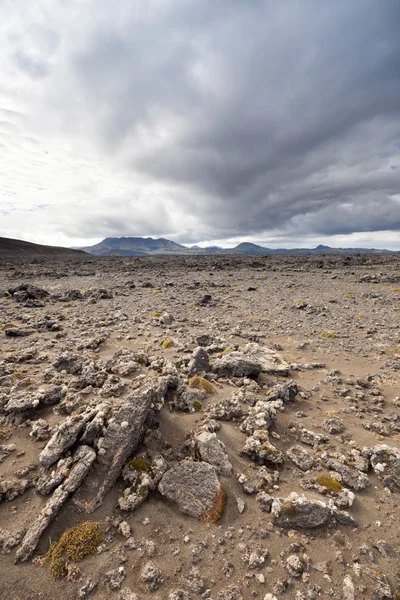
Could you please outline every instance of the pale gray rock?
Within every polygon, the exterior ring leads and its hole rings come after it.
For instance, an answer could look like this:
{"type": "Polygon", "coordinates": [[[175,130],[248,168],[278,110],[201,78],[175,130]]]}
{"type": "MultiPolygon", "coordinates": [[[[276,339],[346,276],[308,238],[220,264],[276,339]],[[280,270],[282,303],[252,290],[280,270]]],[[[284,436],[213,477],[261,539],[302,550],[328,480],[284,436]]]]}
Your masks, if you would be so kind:
{"type": "Polygon", "coordinates": [[[140,571],[140,581],[144,583],[149,591],[151,592],[155,591],[160,588],[164,581],[161,572],[152,561],[147,561],[140,571]]]}
{"type": "Polygon", "coordinates": [[[74,460],[72,456],[60,459],[57,463],[56,468],[52,471],[42,468],[34,484],[38,492],[43,495],[48,495],[67,477],[74,460]]]}
{"type": "Polygon", "coordinates": [[[389,446],[385,444],[380,444],[372,448],[371,464],[374,471],[382,481],[384,485],[392,491],[400,490],[400,450],[397,448],[389,446]]]}
{"type": "Polygon", "coordinates": [[[347,486],[356,491],[360,491],[372,485],[371,482],[367,475],[354,468],[349,467],[337,460],[330,458],[321,460],[321,466],[334,472],[334,477],[347,486]]]}
{"type": "Polygon", "coordinates": [[[290,368],[288,363],[284,360],[282,356],[275,351],[268,348],[262,347],[255,343],[250,343],[245,346],[243,351],[245,355],[255,360],[261,367],[261,372],[268,374],[274,374],[286,376],[289,375],[290,368]]]}
{"type": "Polygon", "coordinates": [[[20,479],[13,476],[7,477],[0,477],[0,502],[7,500],[7,501],[11,501],[18,497],[24,493],[33,486],[32,481],[27,479],[20,479]]]}
{"type": "Polygon", "coordinates": [[[109,592],[120,589],[121,586],[126,576],[124,566],[119,567],[105,573],[104,578],[104,584],[106,588],[109,592]]]}
{"type": "Polygon", "coordinates": [[[157,391],[158,383],[155,379],[151,379],[124,399],[109,423],[100,447],[97,468],[91,479],[91,490],[97,490],[97,494],[91,503],[87,505],[89,511],[93,510],[101,504],[105,495],[113,486],[120,475],[127,460],[135,451],[143,434],[143,428],[151,406],[157,399],[157,391]]]}
{"type": "Polygon", "coordinates": [[[248,437],[243,448],[242,453],[247,455],[253,461],[261,465],[268,464],[279,465],[284,462],[284,454],[272,444],[269,439],[268,433],[265,429],[254,430],[253,435],[248,437]]]}
{"type": "Polygon", "coordinates": [[[15,532],[11,532],[0,528],[0,553],[5,554],[10,553],[12,548],[19,544],[20,541],[25,533],[25,530],[19,530],[15,532]]]}
{"type": "Polygon", "coordinates": [[[88,422],[96,415],[97,411],[96,409],[89,409],[82,414],[69,417],[59,425],[55,432],[48,442],[39,456],[40,463],[43,467],[48,468],[62,456],[64,452],[73,446],[82,432],[83,432],[88,422]]]}
{"type": "Polygon", "coordinates": [[[217,472],[218,473],[226,477],[230,477],[232,475],[233,467],[229,460],[224,444],[217,438],[216,434],[205,430],[196,433],[194,437],[198,452],[202,460],[214,466],[217,472]]]}
{"type": "Polygon", "coordinates": [[[15,444],[10,444],[6,445],[0,445],[0,463],[1,463],[12,453],[16,450],[16,448],[15,444]]]}
{"type": "Polygon", "coordinates": [[[41,536],[49,524],[55,517],[69,496],[71,494],[77,490],[86,476],[96,458],[96,454],[94,450],[87,446],[80,446],[77,450],[74,456],[75,463],[68,476],[56,490],[41,510],[30,526],[22,541],[21,547],[17,550],[15,562],[23,562],[29,559],[35,550],[41,536]]]}
{"type": "Polygon", "coordinates": [[[159,491],[170,500],[176,503],[180,511],[193,517],[199,518],[206,513],[214,508],[214,501],[216,497],[221,491],[221,489],[215,469],[210,464],[203,462],[182,461],[181,463],[175,465],[164,474],[159,485],[159,491]]]}
{"type": "Polygon", "coordinates": [[[286,454],[289,459],[299,468],[303,471],[307,471],[313,468],[314,460],[309,454],[303,447],[299,445],[295,445],[287,450],[286,454]]]}
{"type": "Polygon", "coordinates": [[[67,351],[58,356],[53,363],[54,368],[59,371],[65,371],[69,374],[75,375],[82,372],[83,364],[83,360],[81,356],[72,353],[67,351]]]}
{"type": "Polygon", "coordinates": [[[221,377],[248,377],[250,376],[255,377],[261,373],[262,369],[260,362],[253,357],[245,355],[244,353],[235,351],[221,357],[214,362],[213,367],[213,371],[221,377]]]}
{"type": "Polygon", "coordinates": [[[321,501],[311,501],[304,496],[300,496],[294,492],[284,500],[280,499],[275,499],[272,504],[271,513],[275,524],[284,527],[309,529],[325,525],[338,523],[344,525],[357,526],[356,522],[345,512],[338,511],[332,501],[328,504],[321,501]]]}
{"type": "Polygon", "coordinates": [[[200,346],[194,349],[190,360],[188,366],[189,374],[192,375],[200,373],[206,373],[210,371],[210,367],[209,356],[206,350],[200,346]]]}

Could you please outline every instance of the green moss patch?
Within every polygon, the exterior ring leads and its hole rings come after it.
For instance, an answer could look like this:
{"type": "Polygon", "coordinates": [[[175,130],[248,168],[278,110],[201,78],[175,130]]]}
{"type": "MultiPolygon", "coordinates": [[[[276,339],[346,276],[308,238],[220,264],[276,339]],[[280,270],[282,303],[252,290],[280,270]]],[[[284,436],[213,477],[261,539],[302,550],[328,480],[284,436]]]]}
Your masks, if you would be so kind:
{"type": "Polygon", "coordinates": [[[79,561],[87,555],[94,554],[98,546],[104,539],[104,534],[98,524],[92,521],[85,521],[65,531],[57,542],[53,543],[44,557],[44,561],[48,562],[51,574],[55,578],[59,578],[67,574],[68,559],[75,561],[79,561]]]}
{"type": "Polygon", "coordinates": [[[194,376],[189,380],[189,384],[188,384],[190,388],[198,389],[204,391],[209,394],[212,394],[216,392],[215,388],[209,381],[204,378],[200,376],[194,376]]]}

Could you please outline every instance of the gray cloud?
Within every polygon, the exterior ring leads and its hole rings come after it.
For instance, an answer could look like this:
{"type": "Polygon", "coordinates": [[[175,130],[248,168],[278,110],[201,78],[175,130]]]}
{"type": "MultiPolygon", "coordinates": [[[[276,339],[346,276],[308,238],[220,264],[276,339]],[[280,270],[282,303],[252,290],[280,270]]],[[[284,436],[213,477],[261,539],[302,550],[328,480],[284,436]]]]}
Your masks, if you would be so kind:
{"type": "MultiPolygon", "coordinates": [[[[66,179],[50,189],[59,194],[65,215],[49,210],[49,220],[68,238],[99,238],[109,235],[168,235],[179,241],[279,235],[294,236],[294,243],[318,235],[326,242],[329,236],[400,230],[400,175],[396,165],[400,165],[400,76],[400,3],[387,0],[286,1],[258,0],[149,0],[136,2],[101,0],[95,2],[59,4],[53,18],[43,21],[40,30],[27,23],[25,43],[8,41],[21,76],[33,79],[29,130],[24,130],[21,143],[26,152],[28,133],[40,137],[40,145],[59,142],[71,148],[67,158],[56,149],[58,159],[74,176],[73,186],[66,179]],[[81,153],[76,169],[74,149],[81,153]]],[[[10,115],[2,130],[10,135],[16,125],[10,115]]],[[[4,83],[11,95],[14,90],[10,76],[4,83]]],[[[36,204],[47,204],[47,198],[35,197],[36,204]]],[[[37,176],[37,171],[29,169],[28,177],[37,176]]],[[[46,164],[56,167],[48,156],[46,164]]]]}

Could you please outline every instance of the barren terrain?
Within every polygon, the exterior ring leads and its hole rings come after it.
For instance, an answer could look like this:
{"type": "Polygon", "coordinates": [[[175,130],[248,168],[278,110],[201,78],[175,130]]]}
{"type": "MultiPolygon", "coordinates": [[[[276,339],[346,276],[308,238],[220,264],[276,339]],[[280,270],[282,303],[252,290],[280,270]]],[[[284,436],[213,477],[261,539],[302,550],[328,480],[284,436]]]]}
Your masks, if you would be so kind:
{"type": "Polygon", "coordinates": [[[122,258],[61,257],[0,260],[0,599],[9,600],[141,599],[186,600],[201,598],[217,600],[342,598],[348,600],[400,598],[400,449],[400,255],[122,258]],[[48,559],[41,558],[68,528],[89,520],[99,525],[102,538],[82,561],[65,557],[57,579],[48,559]]]}

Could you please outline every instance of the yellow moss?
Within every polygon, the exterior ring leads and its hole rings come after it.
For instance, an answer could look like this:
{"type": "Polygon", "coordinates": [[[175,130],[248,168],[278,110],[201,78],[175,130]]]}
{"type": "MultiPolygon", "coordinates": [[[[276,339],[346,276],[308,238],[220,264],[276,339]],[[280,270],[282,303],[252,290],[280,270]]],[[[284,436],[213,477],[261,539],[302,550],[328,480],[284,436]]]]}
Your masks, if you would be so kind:
{"type": "Polygon", "coordinates": [[[13,323],[9,322],[7,323],[5,323],[1,328],[2,331],[9,329],[12,329],[17,327],[17,325],[13,323]]]}
{"type": "Polygon", "coordinates": [[[221,485],[219,493],[215,497],[213,501],[213,508],[201,515],[200,520],[206,523],[215,523],[221,518],[224,513],[228,496],[228,495],[221,485]]]}
{"type": "Polygon", "coordinates": [[[365,314],[361,314],[363,313],[356,315],[357,318],[360,318],[365,319],[369,317],[365,314]]]}
{"type": "Polygon", "coordinates": [[[48,562],[51,573],[54,578],[58,578],[66,575],[67,569],[68,559],[75,561],[81,560],[84,556],[95,553],[99,544],[104,540],[104,534],[98,524],[92,521],[86,521],[68,529],[64,532],[58,541],[52,544],[44,557],[45,562],[48,562]]]}
{"type": "Polygon", "coordinates": [[[129,461],[129,467],[133,469],[140,472],[147,472],[150,470],[151,466],[149,462],[144,459],[140,458],[136,458],[129,461]]]}
{"type": "Polygon", "coordinates": [[[138,491],[139,496],[142,497],[146,496],[147,492],[147,488],[145,486],[141,486],[138,491]]]}
{"type": "Polygon", "coordinates": [[[336,532],[332,537],[332,538],[337,545],[344,547],[345,545],[345,539],[343,535],[339,532],[336,532]]]}
{"type": "Polygon", "coordinates": [[[224,356],[229,354],[235,351],[231,348],[227,348],[221,352],[220,355],[220,356],[224,356]]]}
{"type": "Polygon", "coordinates": [[[16,371],[12,373],[12,377],[19,380],[25,379],[27,376],[27,374],[23,372],[19,371],[16,371]]]}
{"type": "Polygon", "coordinates": [[[7,440],[11,436],[12,432],[12,427],[11,425],[7,425],[0,428],[0,439],[7,440]]]}
{"type": "Polygon", "coordinates": [[[334,332],[325,332],[321,334],[321,337],[330,339],[334,339],[338,337],[337,336],[334,332]]]}
{"type": "Polygon", "coordinates": [[[296,513],[296,509],[292,502],[288,501],[281,503],[281,511],[284,515],[289,516],[294,516],[296,513]]]}
{"type": "Polygon", "coordinates": [[[330,491],[339,493],[338,492],[342,491],[343,487],[337,479],[328,476],[322,475],[318,475],[315,479],[317,483],[325,488],[330,491]]]}
{"type": "Polygon", "coordinates": [[[158,318],[162,317],[162,313],[156,312],[152,312],[151,315],[152,318],[158,318]]]}
{"type": "Polygon", "coordinates": [[[174,343],[172,339],[168,338],[162,343],[162,348],[165,349],[167,349],[174,346],[174,343]]]}
{"type": "Polygon", "coordinates": [[[206,392],[207,393],[212,394],[216,392],[215,388],[209,381],[202,377],[197,375],[193,377],[189,380],[189,384],[188,384],[190,388],[198,389],[206,392]]]}
{"type": "Polygon", "coordinates": [[[201,402],[197,401],[196,400],[193,404],[193,408],[197,411],[200,411],[202,409],[202,405],[201,402]]]}

